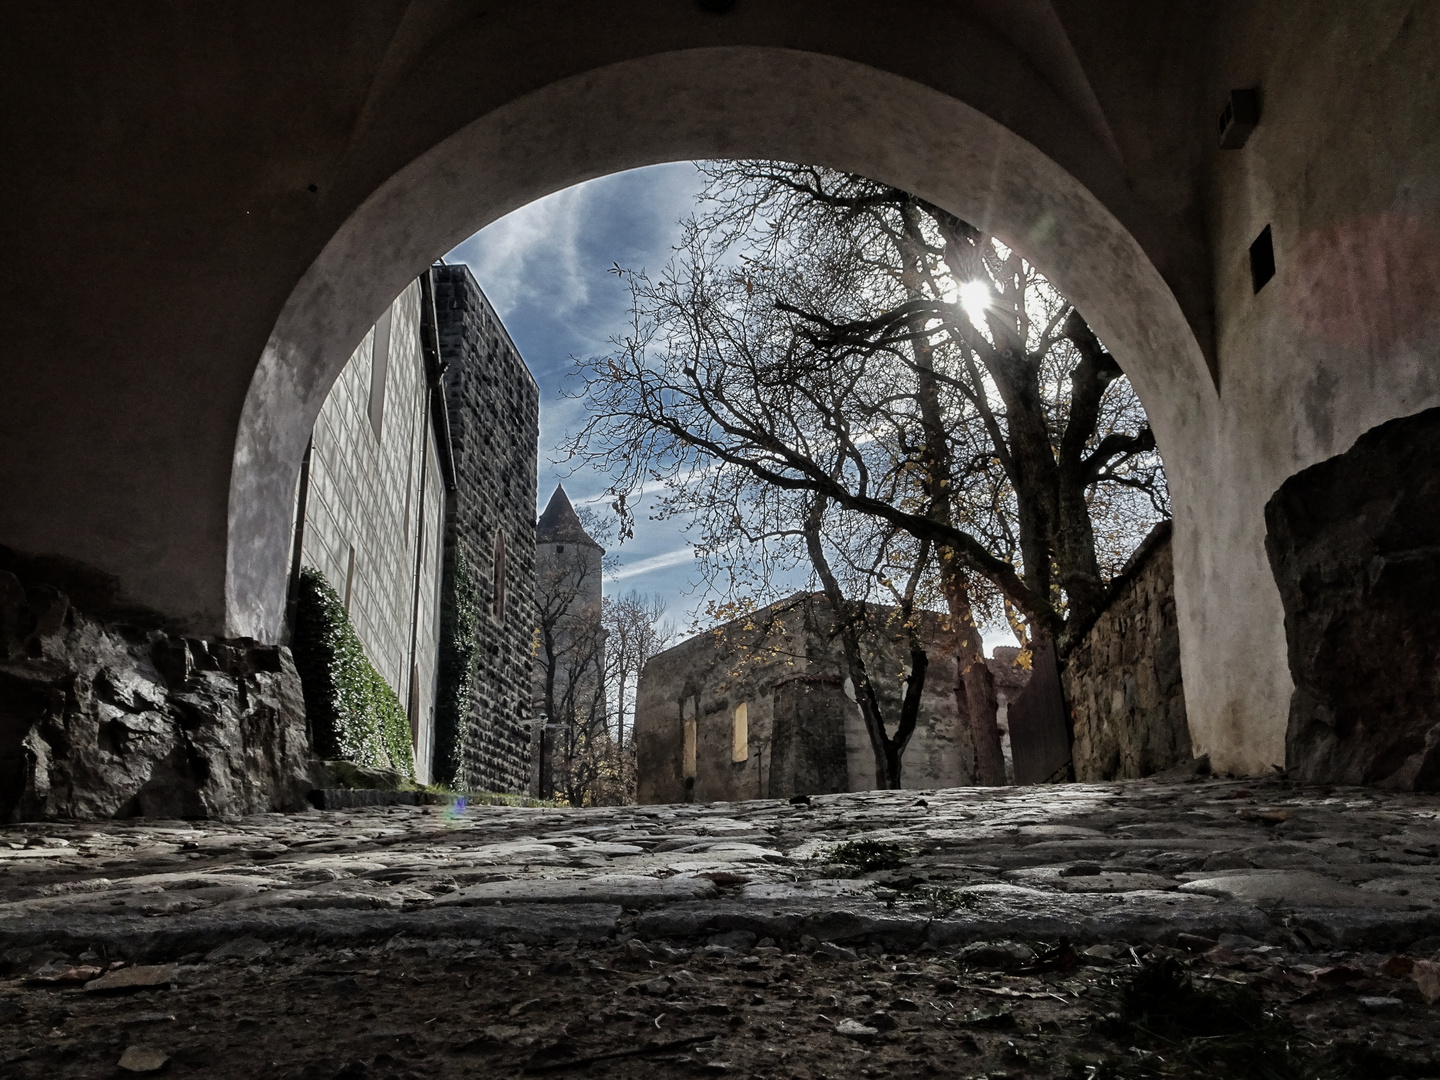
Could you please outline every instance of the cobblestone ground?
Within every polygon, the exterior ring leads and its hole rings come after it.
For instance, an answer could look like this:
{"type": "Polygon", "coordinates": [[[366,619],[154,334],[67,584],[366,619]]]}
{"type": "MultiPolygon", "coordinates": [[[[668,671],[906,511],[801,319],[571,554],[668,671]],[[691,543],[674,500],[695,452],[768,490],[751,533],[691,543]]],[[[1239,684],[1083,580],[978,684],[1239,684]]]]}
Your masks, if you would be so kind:
{"type": "Polygon", "coordinates": [[[518,1075],[836,1077],[1440,1076],[1435,1024],[1440,1010],[1440,798],[1347,789],[1299,789],[1274,779],[832,795],[798,805],[772,802],[583,810],[403,807],[261,816],[230,824],[159,821],[16,825],[0,833],[0,1076],[114,1076],[146,1071],[196,1077],[505,1077],[518,1075]]]}

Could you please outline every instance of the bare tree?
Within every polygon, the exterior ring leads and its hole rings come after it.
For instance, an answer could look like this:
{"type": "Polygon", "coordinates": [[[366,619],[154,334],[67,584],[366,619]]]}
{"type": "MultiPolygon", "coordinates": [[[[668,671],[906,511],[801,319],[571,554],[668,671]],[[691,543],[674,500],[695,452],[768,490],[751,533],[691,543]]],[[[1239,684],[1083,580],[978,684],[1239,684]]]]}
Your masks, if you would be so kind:
{"type": "MultiPolygon", "coordinates": [[[[1165,513],[1163,474],[1143,412],[1116,364],[1070,305],[1022,258],[948,214],[904,192],[858,177],[775,163],[710,164],[709,210],[689,221],[680,251],[658,280],[620,270],[631,287],[633,324],[609,355],[588,362],[584,392],[592,417],[570,448],[612,472],[621,515],[646,482],[665,485],[662,514],[689,514],[717,534],[747,535],[743,518],[759,514],[762,540],[813,548],[799,524],[816,505],[932,545],[935,589],[948,609],[960,671],[957,698],[972,727],[979,782],[1003,782],[994,694],[975,615],[1001,606],[1019,631],[1052,635],[1066,648],[1065,630],[1095,611],[1104,583],[1091,512],[1139,521],[1165,513]],[[716,512],[743,519],[716,530],[716,512]]],[[[1106,529],[1107,537],[1139,533],[1123,527],[1106,529]]]]}
{"type": "Polygon", "coordinates": [[[633,721],[636,695],[640,673],[650,658],[667,647],[677,636],[674,621],[665,618],[667,604],[658,596],[640,593],[632,589],[619,597],[605,597],[602,603],[601,621],[605,636],[606,688],[609,722],[601,750],[595,802],[609,804],[629,804],[635,800],[637,777],[633,721]]]}
{"type": "Polygon", "coordinates": [[[607,684],[617,743],[626,745],[627,734],[632,735],[635,698],[640,673],[649,659],[669,646],[676,639],[677,631],[673,620],[666,618],[667,604],[659,595],[640,593],[632,589],[619,597],[605,597],[602,608],[602,621],[606,634],[607,684]]]}

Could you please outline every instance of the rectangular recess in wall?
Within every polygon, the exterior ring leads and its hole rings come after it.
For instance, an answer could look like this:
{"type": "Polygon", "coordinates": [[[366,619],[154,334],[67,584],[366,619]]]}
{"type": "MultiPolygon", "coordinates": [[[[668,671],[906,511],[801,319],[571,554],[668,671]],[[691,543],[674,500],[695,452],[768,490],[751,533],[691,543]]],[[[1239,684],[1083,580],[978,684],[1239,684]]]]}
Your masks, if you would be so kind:
{"type": "Polygon", "coordinates": [[[384,402],[391,338],[393,304],[378,320],[374,328],[368,410],[369,418],[377,440],[381,437],[383,420],[384,402]]]}
{"type": "Polygon", "coordinates": [[[348,546],[348,550],[343,607],[345,612],[348,617],[351,611],[351,603],[356,557],[354,544],[348,546]]]}
{"type": "Polygon", "coordinates": [[[741,702],[735,709],[733,714],[732,737],[732,762],[743,762],[748,760],[748,703],[741,702]]]}
{"type": "Polygon", "coordinates": [[[697,774],[697,721],[692,718],[685,718],[683,722],[683,746],[682,779],[694,779],[697,774]]]}
{"type": "Polygon", "coordinates": [[[1249,256],[1253,290],[1257,294],[1274,277],[1276,269],[1271,227],[1267,225],[1249,248],[1249,256]]]}

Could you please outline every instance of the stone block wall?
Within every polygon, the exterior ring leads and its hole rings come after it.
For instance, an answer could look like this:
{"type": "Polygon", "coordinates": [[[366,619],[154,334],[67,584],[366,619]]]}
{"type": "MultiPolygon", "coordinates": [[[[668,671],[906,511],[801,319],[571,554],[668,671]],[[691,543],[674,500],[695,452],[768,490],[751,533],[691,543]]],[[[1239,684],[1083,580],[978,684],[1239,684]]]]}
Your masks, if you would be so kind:
{"type": "Polygon", "coordinates": [[[1073,764],[1077,781],[1091,781],[1137,778],[1149,775],[1192,758],[1181,671],[1178,626],[1175,605],[1169,521],[1156,526],[1112,585],[1108,605],[1065,659],[1062,680],[1073,727],[1073,764]]]}
{"type": "MultiPolygon", "coordinates": [[[[639,803],[723,801],[873,789],[876,785],[874,752],[847,679],[829,605],[823,596],[802,593],[696,636],[652,658],[641,673],[635,715],[639,803]],[[743,760],[734,760],[735,709],[746,705],[749,750],[743,760]],[[694,723],[695,776],[686,777],[685,746],[688,723],[694,723]]],[[[913,790],[971,783],[961,770],[968,745],[955,700],[955,658],[936,616],[924,634],[932,644],[917,726],[902,758],[902,787],[913,790]]],[[[899,675],[908,658],[898,633],[872,641],[867,665],[887,716],[897,716],[904,686],[899,675]]]]}
{"type": "Polygon", "coordinates": [[[534,628],[535,532],[539,391],[518,351],[467,266],[432,267],[439,335],[457,490],[445,507],[446,553],[442,605],[442,654],[467,636],[457,620],[474,618],[469,700],[449,715],[437,715],[436,777],[465,789],[521,792],[527,789],[530,769],[531,670],[534,628]],[[469,586],[457,580],[462,558],[474,587],[474,601],[457,602],[469,586]],[[504,582],[502,603],[497,592],[497,580],[504,582]]]}

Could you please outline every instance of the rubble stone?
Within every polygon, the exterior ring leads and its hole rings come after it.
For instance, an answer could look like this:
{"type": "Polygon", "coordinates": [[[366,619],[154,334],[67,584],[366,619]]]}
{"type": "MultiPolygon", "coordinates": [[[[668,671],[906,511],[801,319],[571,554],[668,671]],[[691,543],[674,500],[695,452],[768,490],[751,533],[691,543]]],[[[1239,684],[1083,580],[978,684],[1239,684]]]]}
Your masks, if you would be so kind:
{"type": "Polygon", "coordinates": [[[125,817],[232,818],[264,811],[302,809],[312,782],[300,682],[287,649],[242,641],[211,642],[99,620],[72,607],[65,594],[44,585],[23,589],[15,575],[0,571],[0,600],[5,636],[0,642],[0,821],[125,817]]]}
{"type": "Polygon", "coordinates": [[[1299,472],[1284,483],[1266,506],[1267,552],[1284,607],[1289,665],[1294,684],[1286,742],[1287,768],[1300,778],[1318,782],[1359,783],[1418,790],[1440,789],[1440,682],[1435,679],[1435,659],[1440,649],[1440,493],[1440,408],[1378,425],[1358,439],[1349,451],[1299,472]]]}

